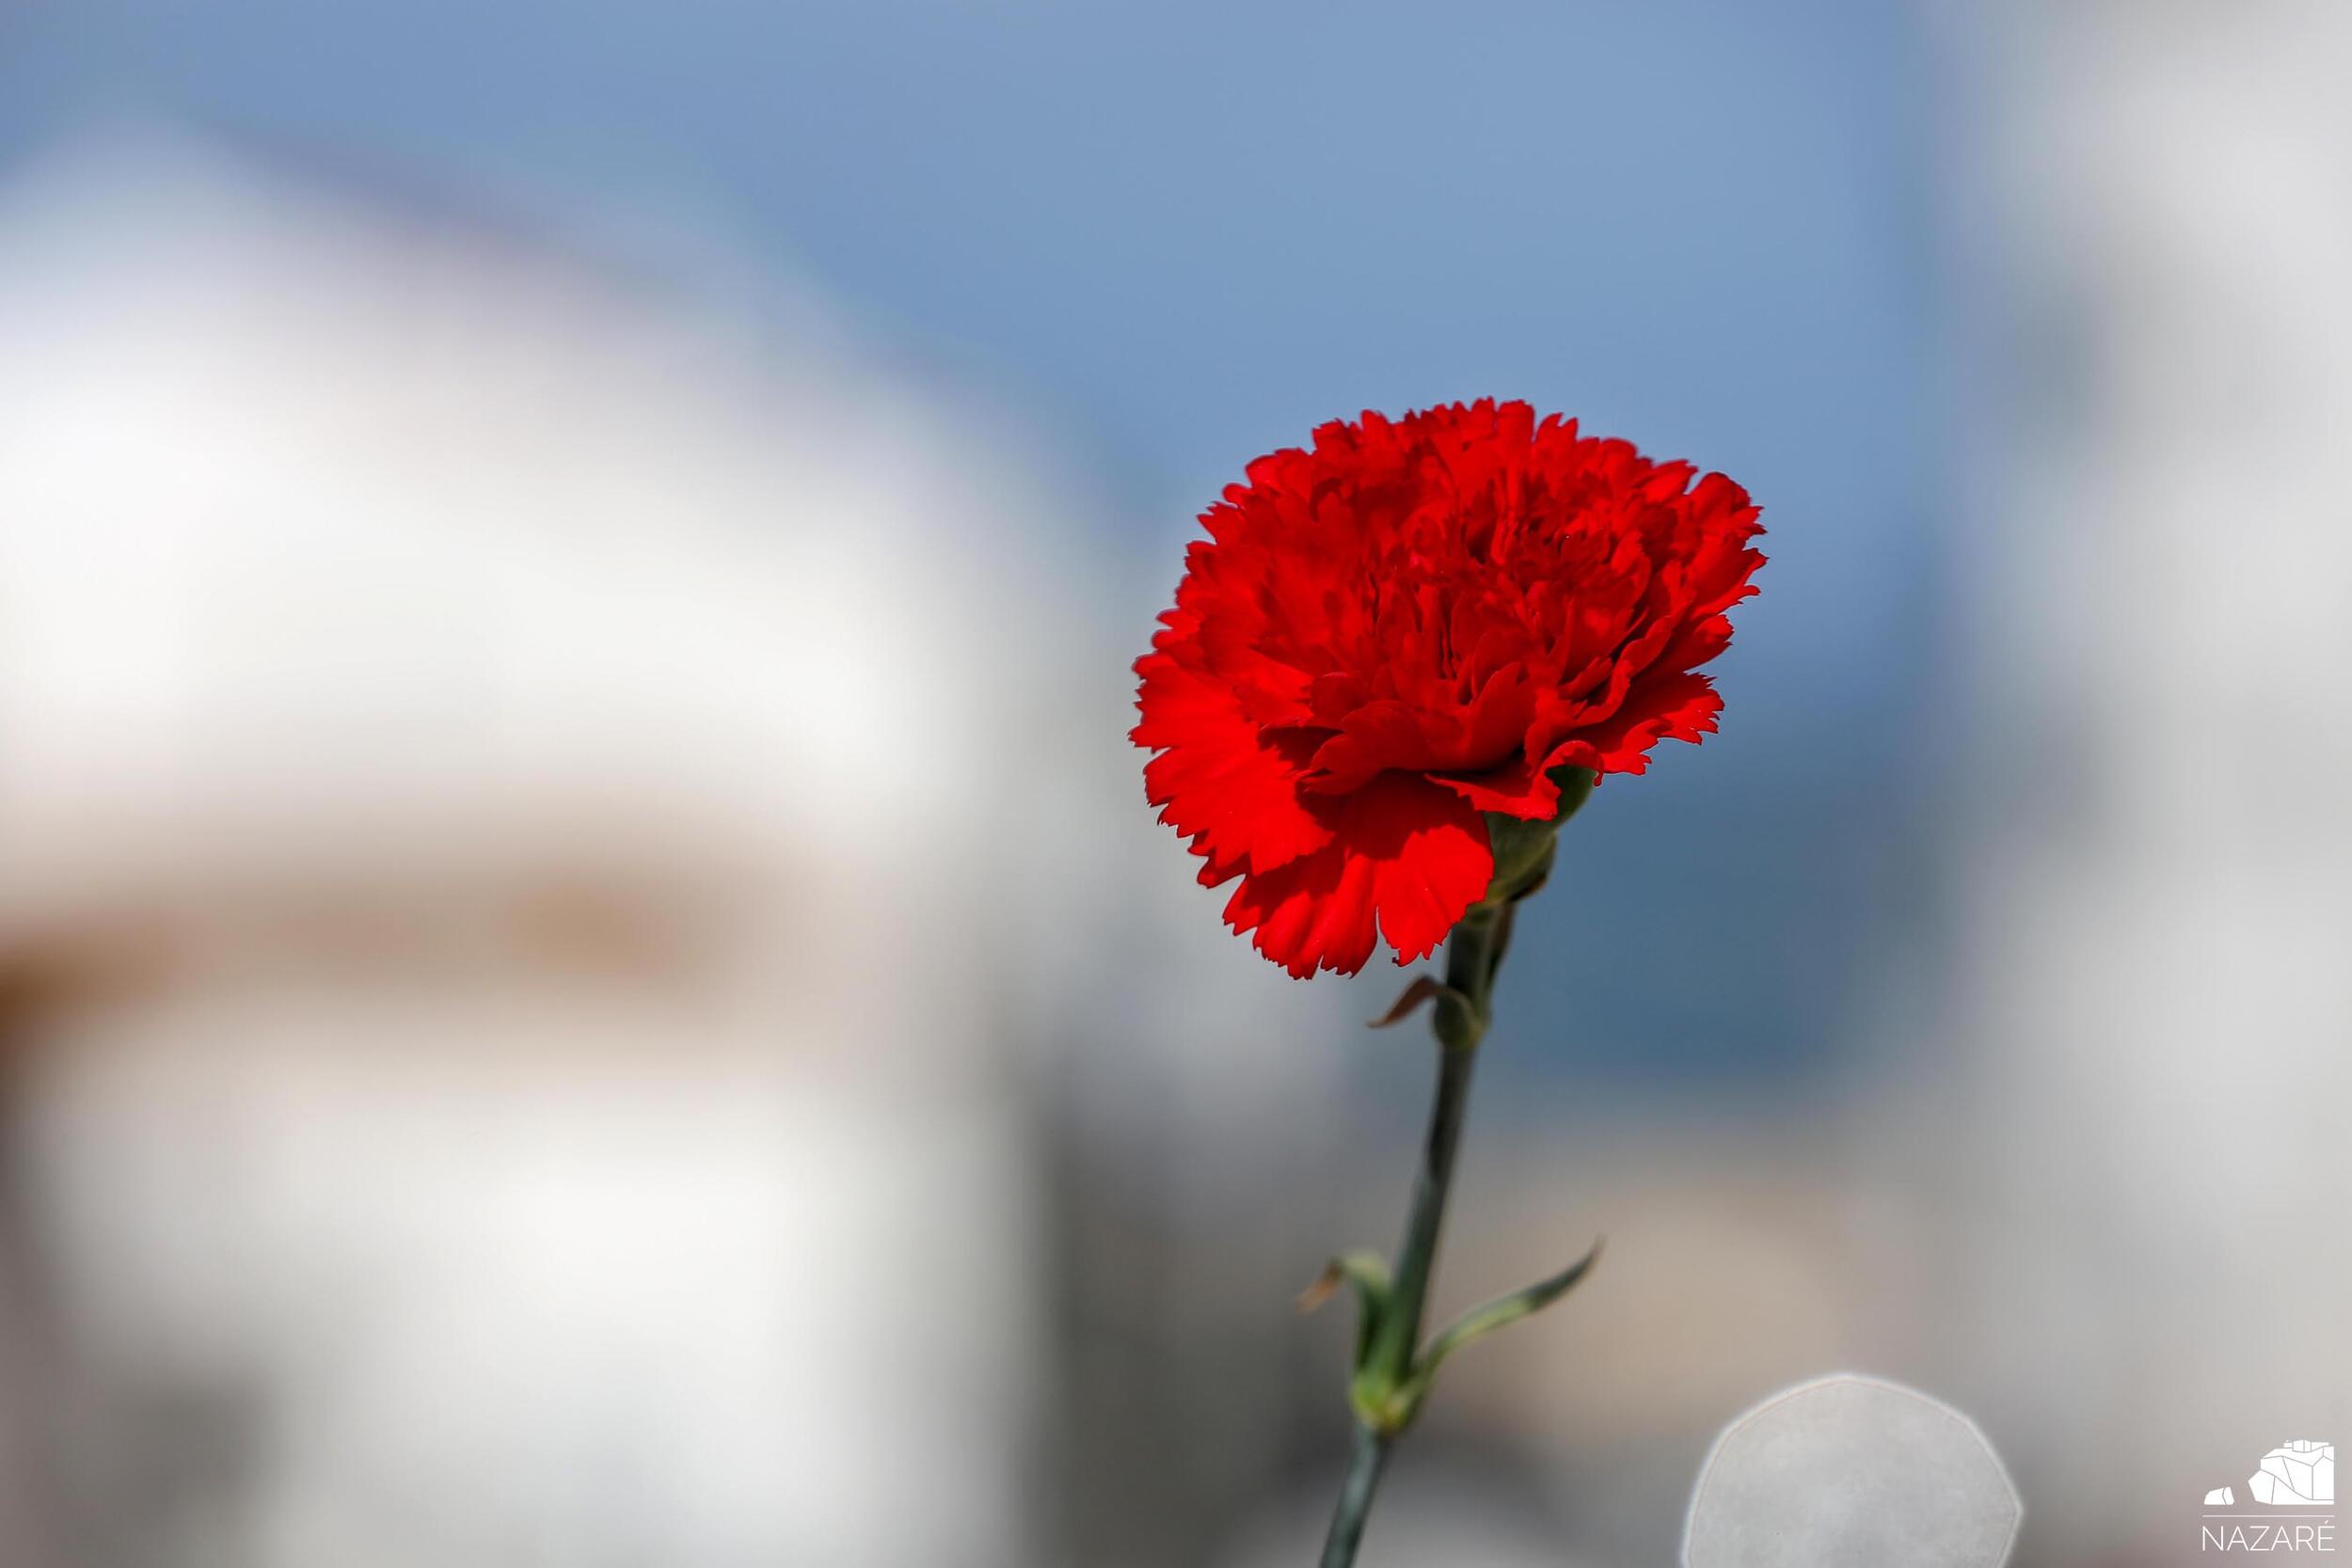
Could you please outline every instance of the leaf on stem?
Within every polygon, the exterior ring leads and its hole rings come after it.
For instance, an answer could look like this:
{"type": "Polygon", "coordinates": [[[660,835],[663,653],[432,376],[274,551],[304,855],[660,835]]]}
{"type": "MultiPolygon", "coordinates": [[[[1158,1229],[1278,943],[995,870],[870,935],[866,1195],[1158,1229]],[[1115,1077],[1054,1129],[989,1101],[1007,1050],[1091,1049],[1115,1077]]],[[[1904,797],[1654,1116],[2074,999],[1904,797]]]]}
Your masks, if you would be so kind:
{"type": "Polygon", "coordinates": [[[1415,1380],[1424,1389],[1443,1359],[1456,1350],[1538,1311],[1559,1299],[1586,1275],[1599,1257],[1602,1243],[1598,1241],[1582,1259],[1552,1276],[1472,1309],[1443,1330],[1432,1342],[1415,1372],[1415,1380]]]}
{"type": "Polygon", "coordinates": [[[1451,995],[1468,1006],[1468,997],[1426,974],[1417,976],[1384,1015],[1369,1022],[1368,1027],[1386,1028],[1404,1021],[1426,1001],[1451,995]]]}

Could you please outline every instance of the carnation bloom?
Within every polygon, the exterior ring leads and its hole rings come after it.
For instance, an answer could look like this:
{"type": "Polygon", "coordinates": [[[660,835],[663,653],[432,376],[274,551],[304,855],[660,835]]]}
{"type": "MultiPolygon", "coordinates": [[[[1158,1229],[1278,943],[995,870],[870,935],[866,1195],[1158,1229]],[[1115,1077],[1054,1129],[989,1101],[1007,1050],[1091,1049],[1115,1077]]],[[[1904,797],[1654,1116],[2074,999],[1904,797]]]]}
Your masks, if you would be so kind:
{"type": "Polygon", "coordinates": [[[1224,918],[1294,975],[1360,970],[1382,934],[1404,964],[1428,954],[1487,889],[1494,871],[1486,813],[1541,823],[1559,810],[1562,768],[1639,774],[1660,737],[1694,741],[1714,729],[1720,700],[1698,669],[1729,643],[1728,608],[1752,594],[1757,512],[1740,484],[1685,463],[1654,464],[1623,441],[1581,436],[1574,420],[1537,417],[1526,403],[1485,400],[1387,419],[1375,413],[1319,427],[1311,447],[1262,456],[1200,518],[1210,537],[1191,545],[1175,602],[1136,669],[1148,799],[1202,858],[1205,886],[1240,878],[1224,918]]]}

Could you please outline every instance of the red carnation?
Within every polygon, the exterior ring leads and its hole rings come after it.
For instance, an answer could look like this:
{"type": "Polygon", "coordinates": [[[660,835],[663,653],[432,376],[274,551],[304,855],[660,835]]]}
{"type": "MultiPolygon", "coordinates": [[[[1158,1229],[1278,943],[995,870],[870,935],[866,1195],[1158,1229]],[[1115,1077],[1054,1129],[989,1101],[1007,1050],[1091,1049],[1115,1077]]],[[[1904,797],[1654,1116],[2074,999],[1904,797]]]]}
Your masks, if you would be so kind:
{"type": "Polygon", "coordinates": [[[1425,956],[1486,892],[1495,870],[1486,814],[1544,823],[1561,807],[1561,769],[1640,773],[1661,736],[1694,741],[1714,729],[1720,700],[1698,669],[1729,643],[1728,608],[1752,594],[1757,510],[1739,484],[1684,463],[1654,464],[1625,441],[1581,436],[1574,421],[1485,399],[1388,419],[1375,413],[1318,428],[1311,451],[1283,450],[1256,460],[1201,519],[1211,538],[1189,546],[1185,576],[1137,673],[1148,799],[1202,858],[1205,886],[1241,877],[1224,918],[1294,975],[1360,970],[1383,934],[1403,964],[1425,956]]]}

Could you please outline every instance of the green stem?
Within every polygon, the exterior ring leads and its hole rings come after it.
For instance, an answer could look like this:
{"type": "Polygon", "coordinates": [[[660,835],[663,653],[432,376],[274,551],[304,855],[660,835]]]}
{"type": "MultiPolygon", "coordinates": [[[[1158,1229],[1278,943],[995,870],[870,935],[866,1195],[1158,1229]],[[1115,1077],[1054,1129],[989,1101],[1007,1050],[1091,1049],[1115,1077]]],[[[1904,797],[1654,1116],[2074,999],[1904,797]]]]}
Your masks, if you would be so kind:
{"type": "Polygon", "coordinates": [[[1487,1024],[1493,983],[1510,936],[1514,905],[1508,898],[1474,904],[1449,936],[1446,978],[1449,994],[1438,998],[1434,1025],[1440,1048],[1436,1097],[1391,1291],[1357,1379],[1358,1423],[1353,1462],[1332,1519],[1321,1568],[1350,1568],[1391,1443],[1412,1413],[1406,1390],[1411,1380],[1479,1043],[1487,1024]]]}
{"type": "Polygon", "coordinates": [[[1391,1439],[1360,1423],[1356,1426],[1351,1465],[1335,1510],[1321,1560],[1321,1568],[1351,1568],[1363,1533],[1372,1498],[1382,1473],[1391,1439]]]}

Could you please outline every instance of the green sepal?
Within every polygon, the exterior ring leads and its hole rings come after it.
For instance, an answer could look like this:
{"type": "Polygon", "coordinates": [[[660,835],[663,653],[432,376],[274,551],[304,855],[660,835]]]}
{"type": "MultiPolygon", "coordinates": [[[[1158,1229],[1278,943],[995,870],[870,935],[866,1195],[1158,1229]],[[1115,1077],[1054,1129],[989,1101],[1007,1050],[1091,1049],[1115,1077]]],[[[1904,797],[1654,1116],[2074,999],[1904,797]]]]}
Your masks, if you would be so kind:
{"type": "Polygon", "coordinates": [[[1530,821],[1493,812],[1484,814],[1495,870],[1482,903],[1516,902],[1538,891],[1549,877],[1555,855],[1559,830],[1590,798],[1599,776],[1589,768],[1564,766],[1550,774],[1560,792],[1554,815],[1547,820],[1530,821]]]}
{"type": "Polygon", "coordinates": [[[1378,1323],[1389,1307],[1392,1286],[1390,1269],[1385,1259],[1372,1252],[1354,1252],[1331,1259],[1314,1281],[1296,1299],[1296,1309],[1303,1314],[1314,1312],[1344,1284],[1354,1288],[1359,1308],[1356,1343],[1351,1366],[1360,1370],[1378,1323]]]}

